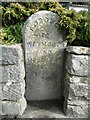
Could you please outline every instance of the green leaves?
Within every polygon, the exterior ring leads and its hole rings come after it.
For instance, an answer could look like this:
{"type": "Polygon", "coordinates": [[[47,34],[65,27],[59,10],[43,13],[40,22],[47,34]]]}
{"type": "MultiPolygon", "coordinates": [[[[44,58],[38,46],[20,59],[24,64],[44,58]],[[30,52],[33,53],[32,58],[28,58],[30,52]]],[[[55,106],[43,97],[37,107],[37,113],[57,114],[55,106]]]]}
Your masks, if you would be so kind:
{"type": "Polygon", "coordinates": [[[2,37],[2,44],[8,44],[21,43],[22,41],[22,35],[21,31],[24,23],[18,23],[15,25],[11,25],[8,27],[3,27],[0,31],[1,31],[0,34],[1,32],[0,37],[2,37]]]}
{"type": "Polygon", "coordinates": [[[76,30],[76,38],[72,44],[73,45],[81,45],[79,46],[83,45],[81,46],[86,46],[90,47],[90,16],[88,12],[86,11],[80,11],[80,13],[78,14],[82,15],[82,17],[80,21],[80,23],[76,30]]]}
{"type": "Polygon", "coordinates": [[[68,42],[69,45],[75,45],[90,46],[90,13],[89,15],[87,11],[80,11],[80,13],[79,13],[74,10],[69,10],[64,8],[57,2],[22,2],[20,3],[9,3],[5,5],[0,7],[0,11],[1,9],[3,11],[2,18],[3,25],[1,30],[0,31],[0,35],[1,39],[3,42],[4,43],[12,44],[13,43],[21,43],[22,41],[22,36],[21,31],[24,23],[29,16],[40,10],[47,10],[57,13],[59,17],[59,23],[58,25],[60,30],[61,28],[64,32],[65,37],[68,42]]]}

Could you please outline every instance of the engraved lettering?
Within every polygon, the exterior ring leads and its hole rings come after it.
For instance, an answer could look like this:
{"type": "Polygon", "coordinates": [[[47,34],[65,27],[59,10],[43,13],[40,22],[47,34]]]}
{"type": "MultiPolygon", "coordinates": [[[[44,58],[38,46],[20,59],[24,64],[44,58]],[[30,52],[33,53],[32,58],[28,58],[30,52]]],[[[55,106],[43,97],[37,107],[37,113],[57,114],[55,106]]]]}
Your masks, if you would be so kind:
{"type": "Polygon", "coordinates": [[[50,23],[53,24],[55,21],[56,20],[51,19],[50,23]]]}
{"type": "Polygon", "coordinates": [[[39,23],[43,23],[43,22],[42,18],[37,19],[39,20],[39,23]]]}
{"type": "Polygon", "coordinates": [[[53,45],[51,43],[50,40],[47,44],[48,47],[49,45],[49,47],[53,45]]]}
{"type": "Polygon", "coordinates": [[[46,17],[45,21],[44,19],[45,22],[49,22],[49,19],[46,17]]]}
{"type": "Polygon", "coordinates": [[[25,40],[24,39],[25,49],[24,53],[25,51],[26,71],[26,82],[28,83],[26,87],[27,95],[26,93],[27,100],[37,100],[37,95],[38,97],[38,99],[46,99],[48,95],[48,99],[54,98],[55,99],[59,98],[59,100],[62,96],[61,88],[61,80],[63,68],[63,56],[64,50],[62,44],[63,42],[62,36],[61,33],[59,35],[60,30],[57,30],[57,29],[58,17],[55,13],[47,11],[40,11],[30,17],[30,20],[29,18],[27,23],[26,21],[25,27],[25,31],[23,32],[25,40]],[[42,94],[45,93],[44,90],[48,91],[46,95],[42,94]],[[55,88],[55,93],[53,90],[54,86],[55,88]],[[49,95],[55,95],[55,97],[54,97],[49,95]],[[31,93],[34,91],[35,94],[31,93]],[[37,91],[39,87],[39,89],[41,90],[37,91]],[[58,56],[61,55],[61,57],[58,56]],[[36,89],[34,88],[37,87],[36,89]],[[43,91],[42,89],[43,86],[43,91]],[[56,95],[57,92],[57,97],[56,95]],[[27,28],[28,27],[30,28],[27,28]],[[62,48],[61,47],[62,45],[62,48]],[[51,89],[48,89],[49,88],[51,89]]]}
{"type": "Polygon", "coordinates": [[[29,30],[34,31],[32,27],[29,28],[31,29],[29,30]]]}
{"type": "Polygon", "coordinates": [[[42,33],[42,37],[46,37],[46,33],[42,33]]]}
{"type": "Polygon", "coordinates": [[[34,27],[36,27],[38,23],[37,19],[34,23],[34,27]]]}

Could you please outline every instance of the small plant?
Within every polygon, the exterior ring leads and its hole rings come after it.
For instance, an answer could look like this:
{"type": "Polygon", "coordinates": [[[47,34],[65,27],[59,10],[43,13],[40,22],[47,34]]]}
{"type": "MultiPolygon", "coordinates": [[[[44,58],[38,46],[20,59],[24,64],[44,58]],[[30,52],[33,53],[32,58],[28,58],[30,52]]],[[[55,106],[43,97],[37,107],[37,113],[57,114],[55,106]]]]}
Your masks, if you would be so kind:
{"type": "Polygon", "coordinates": [[[22,41],[22,36],[21,31],[24,23],[18,23],[15,25],[11,25],[8,27],[4,27],[1,29],[0,30],[0,36],[2,40],[2,44],[8,44],[21,43],[22,41]]]}
{"type": "Polygon", "coordinates": [[[80,11],[80,13],[83,17],[83,19],[81,19],[80,27],[79,25],[78,28],[76,30],[76,38],[72,44],[73,45],[77,45],[81,46],[79,45],[86,46],[90,47],[90,13],[86,11],[80,11]]]}
{"type": "Polygon", "coordinates": [[[22,37],[21,30],[23,26],[23,24],[27,19],[29,16],[36,12],[40,10],[46,10],[51,11],[55,13],[59,16],[59,28],[63,30],[65,32],[66,40],[67,40],[69,45],[75,45],[90,46],[90,17],[88,13],[89,12],[82,12],[82,11],[79,13],[74,10],[69,10],[65,8],[64,8],[57,2],[23,2],[19,3],[4,3],[0,8],[3,12],[2,17],[3,18],[2,21],[3,25],[1,30],[0,31],[2,31],[0,36],[4,36],[0,38],[4,41],[4,44],[7,40],[7,43],[18,43],[22,42],[22,37]]]}

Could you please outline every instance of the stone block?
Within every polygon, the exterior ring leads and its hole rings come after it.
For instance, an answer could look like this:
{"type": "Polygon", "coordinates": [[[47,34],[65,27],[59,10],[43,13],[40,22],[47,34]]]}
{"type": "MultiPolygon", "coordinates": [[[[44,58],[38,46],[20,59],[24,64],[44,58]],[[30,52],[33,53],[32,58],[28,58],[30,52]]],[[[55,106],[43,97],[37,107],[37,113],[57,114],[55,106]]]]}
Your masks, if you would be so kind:
{"type": "Polygon", "coordinates": [[[5,84],[0,84],[0,100],[9,100],[16,101],[23,97],[25,92],[25,81],[23,80],[24,81],[20,83],[16,83],[10,82],[12,81],[5,83],[7,84],[3,83],[5,84]]]}
{"type": "Polygon", "coordinates": [[[70,84],[69,93],[68,99],[74,99],[72,100],[79,99],[87,99],[88,97],[88,84],[80,83],[76,84],[70,84]]]}
{"type": "Polygon", "coordinates": [[[68,74],[66,74],[65,79],[64,90],[63,94],[64,92],[64,97],[67,99],[71,99],[75,100],[80,99],[87,99],[88,97],[89,84],[88,83],[89,77],[82,77],[72,76],[68,74]]]}
{"type": "Polygon", "coordinates": [[[0,46],[0,65],[9,65],[20,64],[20,62],[24,62],[23,57],[23,52],[20,44],[16,44],[16,45],[5,46],[5,45],[0,46]]]}
{"type": "Polygon", "coordinates": [[[23,31],[23,46],[25,55],[26,71],[26,81],[27,85],[26,90],[26,98],[29,100],[35,100],[54,99],[60,99],[62,95],[61,83],[62,79],[63,70],[64,52],[65,48],[67,44],[67,41],[64,40],[64,37],[62,31],[58,30],[58,17],[55,13],[48,11],[44,10],[46,11],[40,11],[34,14],[28,18],[24,26],[23,31]]]}
{"type": "Polygon", "coordinates": [[[83,77],[71,75],[67,73],[65,76],[65,81],[66,81],[71,84],[72,82],[72,84],[76,84],[81,83],[88,84],[90,80],[90,77],[84,77],[83,75],[83,77]]]}
{"type": "Polygon", "coordinates": [[[67,52],[73,54],[77,54],[86,55],[90,55],[90,48],[88,47],[75,46],[67,46],[66,49],[67,52]]]}
{"type": "Polygon", "coordinates": [[[22,115],[27,105],[25,98],[22,98],[16,102],[12,101],[0,101],[0,115],[12,115],[13,116],[22,115]]]}
{"type": "Polygon", "coordinates": [[[88,118],[88,102],[86,101],[78,100],[80,101],[76,100],[78,101],[74,100],[76,101],[69,101],[67,107],[67,116],[73,118],[88,118]]]}
{"type": "Polygon", "coordinates": [[[90,101],[89,99],[88,106],[88,118],[90,118],[90,101]]]}
{"type": "Polygon", "coordinates": [[[12,65],[4,66],[0,66],[0,83],[14,82],[20,82],[24,80],[25,74],[24,63],[23,62],[17,65],[12,65]]]}
{"type": "Polygon", "coordinates": [[[67,58],[66,69],[69,74],[80,76],[90,76],[89,71],[89,62],[90,56],[84,55],[80,55],[68,54],[67,58]]]}

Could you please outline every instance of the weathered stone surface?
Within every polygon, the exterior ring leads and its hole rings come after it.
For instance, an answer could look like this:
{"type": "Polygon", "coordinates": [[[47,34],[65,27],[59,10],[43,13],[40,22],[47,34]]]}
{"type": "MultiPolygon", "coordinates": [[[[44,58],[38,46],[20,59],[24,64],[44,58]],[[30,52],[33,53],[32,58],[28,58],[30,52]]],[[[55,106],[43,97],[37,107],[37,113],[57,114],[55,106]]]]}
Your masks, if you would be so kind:
{"type": "Polygon", "coordinates": [[[67,115],[71,117],[78,118],[88,118],[88,113],[89,115],[88,110],[88,102],[87,101],[83,101],[79,100],[80,101],[76,100],[78,101],[74,100],[76,101],[69,101],[67,107],[67,115]]]}
{"type": "Polygon", "coordinates": [[[90,48],[83,47],[71,46],[67,46],[66,49],[67,53],[66,70],[65,80],[64,89],[63,96],[64,94],[64,102],[63,106],[64,112],[65,112],[67,116],[77,118],[87,118],[89,113],[88,112],[88,103],[89,93],[88,93],[90,85],[89,86],[90,76],[90,69],[89,71],[90,65],[90,48]]]}
{"type": "Polygon", "coordinates": [[[79,54],[90,55],[90,48],[88,47],[75,46],[67,46],[66,49],[67,52],[75,54],[79,54]]]}
{"type": "Polygon", "coordinates": [[[65,80],[69,82],[70,84],[73,83],[77,83],[75,84],[82,83],[88,84],[90,80],[90,77],[83,77],[85,76],[81,77],[80,76],[78,77],[79,76],[74,76],[67,73],[65,76],[65,80]]]}
{"type": "Polygon", "coordinates": [[[3,115],[15,115],[13,116],[18,115],[22,115],[25,109],[27,104],[26,105],[26,101],[25,98],[22,98],[16,102],[10,101],[0,101],[0,114],[3,115]]]}
{"type": "Polygon", "coordinates": [[[90,78],[88,84],[89,84],[88,91],[88,97],[90,101],[90,78]]]}
{"type": "Polygon", "coordinates": [[[69,92],[69,96],[68,99],[75,99],[73,100],[78,99],[84,99],[88,98],[88,84],[80,83],[76,84],[70,84],[69,92]]]}
{"type": "Polygon", "coordinates": [[[66,42],[63,41],[63,36],[62,32],[59,31],[57,27],[58,20],[58,16],[56,14],[49,11],[40,11],[30,16],[32,17],[29,17],[24,26],[23,33],[23,45],[25,53],[26,73],[26,85],[27,83],[26,92],[26,98],[29,100],[35,100],[52,99],[56,99],[61,97],[61,82],[63,66],[63,60],[64,50],[66,46],[66,42]]]}
{"type": "Polygon", "coordinates": [[[20,64],[16,65],[10,65],[4,66],[0,66],[0,83],[14,82],[22,82],[24,80],[25,74],[24,64],[22,61],[20,64]]]}
{"type": "Polygon", "coordinates": [[[81,100],[86,99],[88,98],[88,96],[89,84],[88,83],[89,77],[86,78],[84,77],[71,76],[67,74],[65,78],[66,83],[65,81],[64,91],[64,95],[66,99],[74,99],[72,100],[83,99],[81,100]]]}
{"type": "Polygon", "coordinates": [[[34,118],[32,119],[36,118],[34,119],[39,118],[41,118],[43,120],[45,118],[47,120],[49,119],[47,118],[52,118],[50,119],[54,120],[52,119],[57,120],[58,117],[59,119],[62,120],[66,120],[64,119],[60,119],[61,118],[67,118],[67,115],[66,117],[62,110],[62,104],[59,103],[63,103],[59,101],[61,100],[45,100],[47,101],[43,100],[45,101],[30,101],[28,105],[26,110],[25,111],[22,116],[18,116],[18,118],[26,118],[24,119],[29,118],[34,118]]]}
{"type": "Polygon", "coordinates": [[[68,54],[67,58],[67,62],[66,67],[67,72],[73,75],[82,76],[90,76],[89,71],[89,62],[90,56],[84,55],[78,55],[68,54]]]}
{"type": "Polygon", "coordinates": [[[0,115],[21,115],[24,111],[26,107],[26,102],[24,97],[25,89],[25,83],[24,79],[25,75],[24,62],[23,52],[21,46],[22,45],[12,45],[8,46],[2,45],[4,46],[0,46],[0,115]]]}
{"type": "Polygon", "coordinates": [[[5,84],[0,84],[0,100],[11,100],[16,101],[23,97],[25,92],[25,82],[23,79],[23,82],[19,83],[14,83],[10,81],[5,84]]]}
{"type": "Polygon", "coordinates": [[[90,77],[80,77],[71,75],[67,73],[65,77],[64,92],[63,90],[64,100],[63,109],[65,114],[68,116],[68,115],[72,117],[81,117],[79,118],[84,117],[85,117],[89,114],[87,112],[88,110],[88,104],[87,100],[88,102],[88,96],[89,98],[88,93],[89,87],[90,85],[88,84],[89,82],[90,77]]]}
{"type": "Polygon", "coordinates": [[[22,49],[20,44],[16,44],[18,45],[12,45],[8,46],[2,45],[4,46],[0,46],[0,65],[11,65],[18,64],[22,61],[24,61],[23,58],[23,54],[22,49]]]}

